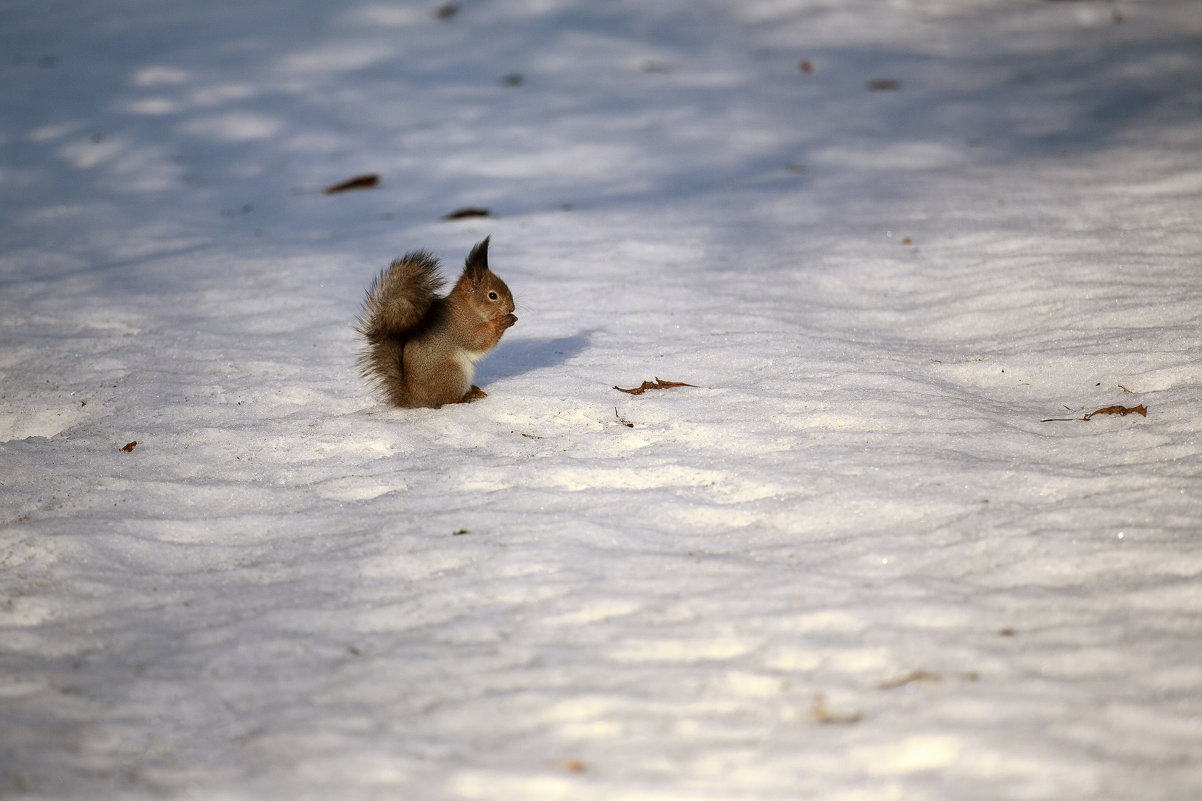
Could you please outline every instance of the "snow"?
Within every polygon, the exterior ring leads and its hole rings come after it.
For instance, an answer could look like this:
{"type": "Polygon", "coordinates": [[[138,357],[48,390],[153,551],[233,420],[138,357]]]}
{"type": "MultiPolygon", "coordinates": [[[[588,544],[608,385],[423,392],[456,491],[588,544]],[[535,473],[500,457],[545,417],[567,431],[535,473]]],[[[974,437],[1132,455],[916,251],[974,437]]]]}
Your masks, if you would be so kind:
{"type": "Polygon", "coordinates": [[[445,20],[434,3],[15,1],[0,16],[0,681],[0,797],[19,799],[944,799],[1190,799],[1202,796],[1202,451],[1197,414],[1201,404],[1202,20],[1195,1],[1014,3],[1001,0],[465,1],[445,20]],[[488,399],[435,411],[386,409],[356,374],[353,321],[369,279],[401,251],[429,247],[453,273],[473,244],[491,233],[491,265],[516,293],[519,320],[476,373],[488,399]],[[326,196],[321,188],[373,171],[381,188],[326,196]],[[614,391],[655,377],[697,385],[629,395],[614,391]],[[1040,422],[1143,403],[1148,414],[1040,422]],[[441,221],[463,206],[488,206],[492,217],[441,221]]]}

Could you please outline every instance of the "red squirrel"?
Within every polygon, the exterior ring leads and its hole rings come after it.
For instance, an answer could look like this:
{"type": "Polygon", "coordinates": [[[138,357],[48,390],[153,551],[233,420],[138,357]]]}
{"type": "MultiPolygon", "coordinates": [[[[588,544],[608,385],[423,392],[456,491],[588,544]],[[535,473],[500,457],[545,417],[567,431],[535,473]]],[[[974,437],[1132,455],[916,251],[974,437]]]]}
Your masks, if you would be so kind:
{"type": "Polygon", "coordinates": [[[437,408],[449,403],[471,402],[487,395],[472,383],[477,362],[497,345],[505,330],[517,322],[512,294],[506,284],[489,269],[487,255],[489,236],[470,250],[463,273],[445,298],[438,294],[444,284],[437,259],[426,250],[410,251],[396,260],[371,283],[355,328],[365,342],[359,361],[363,376],[374,383],[392,405],[405,408],[426,407],[437,408]]]}

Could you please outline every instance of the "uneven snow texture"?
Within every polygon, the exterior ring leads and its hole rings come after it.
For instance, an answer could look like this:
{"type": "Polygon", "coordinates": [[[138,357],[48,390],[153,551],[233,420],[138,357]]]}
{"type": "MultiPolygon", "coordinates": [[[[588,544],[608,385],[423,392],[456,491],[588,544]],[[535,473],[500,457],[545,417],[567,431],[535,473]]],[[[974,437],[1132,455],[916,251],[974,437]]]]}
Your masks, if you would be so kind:
{"type": "Polygon", "coordinates": [[[440,19],[437,3],[15,0],[0,8],[0,786],[4,799],[571,799],[575,801],[966,799],[1194,799],[1202,797],[1202,233],[1202,17],[1196,0],[1041,2],[1034,0],[465,0],[440,19]],[[492,234],[492,266],[517,293],[519,321],[477,373],[488,399],[435,411],[386,409],[356,375],[352,323],[369,278],[403,250],[432,248],[454,273],[472,243],[492,234]],[[381,188],[329,196],[321,188],[367,171],[381,174],[381,188]],[[629,396],[612,390],[656,377],[698,385],[629,396]],[[1148,414],[1040,422],[1142,403],[1148,414]],[[493,217],[441,222],[461,206],[488,206],[493,217]]]}

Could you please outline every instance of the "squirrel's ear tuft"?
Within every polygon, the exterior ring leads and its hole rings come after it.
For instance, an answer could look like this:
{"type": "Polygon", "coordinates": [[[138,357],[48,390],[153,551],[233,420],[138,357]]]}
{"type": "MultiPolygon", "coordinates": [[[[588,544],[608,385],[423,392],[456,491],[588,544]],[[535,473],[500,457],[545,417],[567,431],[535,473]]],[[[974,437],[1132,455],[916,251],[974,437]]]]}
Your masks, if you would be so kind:
{"type": "Polygon", "coordinates": [[[488,264],[487,255],[489,242],[491,237],[489,236],[473,247],[466,261],[466,266],[469,271],[478,272],[488,271],[488,264]]]}

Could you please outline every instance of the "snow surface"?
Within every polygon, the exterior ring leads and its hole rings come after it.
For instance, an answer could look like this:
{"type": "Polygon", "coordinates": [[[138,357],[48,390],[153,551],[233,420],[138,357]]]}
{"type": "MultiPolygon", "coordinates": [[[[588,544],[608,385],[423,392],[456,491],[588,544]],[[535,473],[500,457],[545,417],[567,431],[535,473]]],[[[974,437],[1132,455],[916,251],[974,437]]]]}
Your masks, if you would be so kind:
{"type": "Polygon", "coordinates": [[[1194,799],[1202,797],[1202,233],[1202,15],[1196,0],[1045,2],[1026,0],[464,1],[444,20],[429,3],[208,0],[10,0],[0,14],[0,797],[24,799],[946,799],[1194,799]],[[356,375],[352,322],[371,275],[405,249],[432,248],[452,270],[489,233],[492,265],[516,292],[520,320],[478,372],[487,400],[437,411],[386,409],[356,375]],[[380,189],[325,196],[321,188],[368,171],[381,174],[380,189]],[[629,396],[613,390],[656,377],[698,385],[629,396]],[[1040,422],[1142,403],[1148,414],[1040,422]],[[461,206],[488,206],[493,218],[440,221],[461,206]]]}

